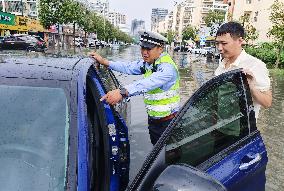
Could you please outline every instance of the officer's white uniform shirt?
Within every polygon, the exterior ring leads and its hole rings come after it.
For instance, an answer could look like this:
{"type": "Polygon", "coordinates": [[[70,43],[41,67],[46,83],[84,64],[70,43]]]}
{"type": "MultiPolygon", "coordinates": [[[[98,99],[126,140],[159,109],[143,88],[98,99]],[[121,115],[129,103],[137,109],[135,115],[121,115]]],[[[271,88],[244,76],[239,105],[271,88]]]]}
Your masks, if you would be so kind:
{"type": "MultiPolygon", "coordinates": [[[[215,71],[215,76],[219,75],[226,72],[236,69],[241,68],[248,70],[252,72],[255,78],[256,82],[256,89],[260,90],[261,91],[268,91],[270,88],[270,82],[268,69],[266,68],[266,64],[260,60],[246,53],[243,49],[241,53],[238,57],[235,61],[235,62],[231,64],[229,68],[225,69],[225,60],[221,61],[218,67],[215,71]]],[[[261,106],[260,104],[254,101],[253,103],[254,105],[255,117],[258,118],[259,111],[261,106]]]]}

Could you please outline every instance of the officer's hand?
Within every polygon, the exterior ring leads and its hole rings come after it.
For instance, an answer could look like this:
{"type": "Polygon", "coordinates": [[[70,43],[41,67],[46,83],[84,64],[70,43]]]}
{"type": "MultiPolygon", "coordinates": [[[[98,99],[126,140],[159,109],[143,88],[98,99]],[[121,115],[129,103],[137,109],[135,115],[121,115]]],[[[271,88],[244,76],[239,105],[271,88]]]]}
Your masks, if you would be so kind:
{"type": "Polygon", "coordinates": [[[242,73],[243,71],[246,76],[249,84],[249,86],[252,90],[255,86],[256,82],[255,78],[253,74],[250,70],[244,69],[243,68],[242,73]]]}
{"type": "Polygon", "coordinates": [[[110,91],[101,98],[100,101],[106,100],[107,103],[113,105],[114,105],[120,101],[121,101],[123,97],[122,96],[120,93],[120,91],[121,90],[118,89],[110,91]]]}
{"type": "Polygon", "coordinates": [[[109,66],[109,61],[106,59],[105,59],[97,53],[96,52],[92,52],[91,54],[90,52],[90,56],[96,60],[97,60],[98,63],[104,65],[105,66],[109,66]]]}

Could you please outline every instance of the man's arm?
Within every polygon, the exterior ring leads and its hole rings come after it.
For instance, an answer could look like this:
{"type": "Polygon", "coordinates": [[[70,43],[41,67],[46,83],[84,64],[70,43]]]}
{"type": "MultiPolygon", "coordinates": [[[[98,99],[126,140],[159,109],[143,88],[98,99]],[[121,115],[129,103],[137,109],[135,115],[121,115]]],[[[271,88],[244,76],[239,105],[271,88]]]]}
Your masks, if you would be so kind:
{"type": "Polygon", "coordinates": [[[271,106],[272,102],[272,94],[271,90],[263,91],[262,91],[256,87],[256,81],[254,76],[252,72],[248,70],[243,70],[243,71],[246,75],[249,85],[251,94],[254,101],[258,103],[265,108],[269,108],[271,106]]]}
{"type": "Polygon", "coordinates": [[[133,96],[141,94],[157,88],[161,87],[166,84],[171,82],[173,83],[169,85],[169,87],[173,85],[174,85],[175,81],[178,77],[177,73],[175,69],[172,65],[167,63],[164,63],[159,66],[157,71],[152,73],[149,77],[139,80],[136,81],[124,87],[128,90],[129,96],[133,96]]]}
{"type": "Polygon", "coordinates": [[[113,70],[116,71],[127,74],[136,75],[142,74],[141,73],[140,67],[144,64],[143,63],[142,61],[126,62],[116,62],[110,61],[104,58],[97,53],[96,52],[92,52],[91,54],[90,52],[90,56],[96,60],[97,60],[98,63],[107,67],[108,67],[113,70]]]}
{"type": "Polygon", "coordinates": [[[107,67],[109,66],[109,61],[101,56],[97,53],[96,52],[92,52],[91,54],[90,52],[90,56],[95,59],[98,63],[107,67]]]}
{"type": "MultiPolygon", "coordinates": [[[[171,79],[177,79],[177,76],[178,77],[174,68],[171,64],[165,64],[160,68],[159,68],[157,72],[155,72],[150,76],[144,79],[139,80],[132,83],[126,86],[125,85],[126,92],[126,96],[135,96],[162,86],[169,82],[170,80],[174,81],[169,86],[169,87],[175,83],[175,82],[176,81],[171,79]]],[[[117,89],[109,92],[100,99],[101,101],[105,100],[108,104],[114,105],[123,99],[119,89],[117,89]]]]}
{"type": "Polygon", "coordinates": [[[272,101],[272,94],[271,90],[265,91],[261,91],[255,88],[256,87],[251,87],[253,88],[250,88],[251,93],[254,100],[255,101],[259,103],[259,104],[265,108],[267,108],[271,107],[272,101]]]}

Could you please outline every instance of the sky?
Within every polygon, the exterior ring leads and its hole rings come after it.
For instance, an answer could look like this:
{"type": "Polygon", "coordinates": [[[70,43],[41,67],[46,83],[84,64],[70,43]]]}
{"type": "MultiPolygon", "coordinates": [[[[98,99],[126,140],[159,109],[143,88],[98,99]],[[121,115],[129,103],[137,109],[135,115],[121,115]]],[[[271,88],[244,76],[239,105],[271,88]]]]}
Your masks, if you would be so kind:
{"type": "Polygon", "coordinates": [[[164,8],[169,9],[169,11],[173,10],[173,9],[175,2],[180,2],[183,0],[109,0],[109,5],[110,11],[116,11],[126,15],[127,19],[127,21],[126,21],[130,28],[131,24],[131,21],[135,19],[140,19],[145,21],[146,29],[150,30],[151,22],[151,14],[152,8],[164,8]]]}

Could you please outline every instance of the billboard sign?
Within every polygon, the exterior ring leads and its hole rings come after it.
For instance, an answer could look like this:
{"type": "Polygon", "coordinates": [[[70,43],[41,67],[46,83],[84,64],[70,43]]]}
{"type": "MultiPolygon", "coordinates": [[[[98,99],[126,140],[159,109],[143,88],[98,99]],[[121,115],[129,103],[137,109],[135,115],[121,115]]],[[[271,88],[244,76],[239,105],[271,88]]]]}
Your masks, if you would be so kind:
{"type": "Polygon", "coordinates": [[[15,24],[15,15],[4,12],[0,12],[0,24],[8,25],[12,25],[13,27],[15,24]]]}

